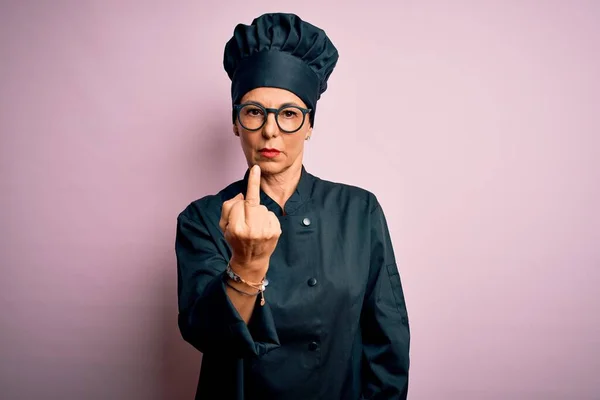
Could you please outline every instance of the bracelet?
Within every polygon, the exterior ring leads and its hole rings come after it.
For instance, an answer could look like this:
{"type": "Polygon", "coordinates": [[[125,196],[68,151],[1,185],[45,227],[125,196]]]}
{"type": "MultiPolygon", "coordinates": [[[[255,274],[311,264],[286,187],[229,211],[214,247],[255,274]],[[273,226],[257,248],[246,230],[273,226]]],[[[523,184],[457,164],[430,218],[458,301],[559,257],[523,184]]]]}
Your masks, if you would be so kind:
{"type": "Polygon", "coordinates": [[[225,284],[232,289],[238,293],[248,296],[253,297],[257,296],[262,291],[259,291],[255,293],[249,293],[241,290],[237,288],[230,284],[228,280],[225,280],[225,284]]]}
{"type": "MultiPolygon", "coordinates": [[[[260,283],[250,282],[245,280],[232,270],[230,263],[228,263],[226,271],[228,277],[235,282],[244,284],[258,290],[261,295],[261,301],[259,305],[264,306],[265,303],[264,292],[269,282],[265,276],[260,283]]],[[[235,288],[233,289],[237,291],[239,289],[235,288]]],[[[230,286],[232,285],[227,285],[230,286]]]]}
{"type": "Polygon", "coordinates": [[[263,278],[261,282],[257,283],[244,280],[243,278],[233,271],[229,263],[228,263],[227,267],[226,272],[229,278],[235,282],[245,284],[258,290],[265,290],[269,282],[267,278],[263,278]]]}

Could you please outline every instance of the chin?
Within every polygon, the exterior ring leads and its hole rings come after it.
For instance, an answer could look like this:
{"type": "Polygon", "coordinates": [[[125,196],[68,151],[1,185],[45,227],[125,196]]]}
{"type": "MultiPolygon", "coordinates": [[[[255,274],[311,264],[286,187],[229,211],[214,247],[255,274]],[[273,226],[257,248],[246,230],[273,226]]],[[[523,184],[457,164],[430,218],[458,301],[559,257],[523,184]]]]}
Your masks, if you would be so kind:
{"type": "Polygon", "coordinates": [[[261,173],[269,175],[273,175],[282,172],[287,169],[287,166],[283,165],[282,163],[268,160],[260,159],[262,160],[257,160],[255,163],[259,165],[261,169],[261,173]]]}

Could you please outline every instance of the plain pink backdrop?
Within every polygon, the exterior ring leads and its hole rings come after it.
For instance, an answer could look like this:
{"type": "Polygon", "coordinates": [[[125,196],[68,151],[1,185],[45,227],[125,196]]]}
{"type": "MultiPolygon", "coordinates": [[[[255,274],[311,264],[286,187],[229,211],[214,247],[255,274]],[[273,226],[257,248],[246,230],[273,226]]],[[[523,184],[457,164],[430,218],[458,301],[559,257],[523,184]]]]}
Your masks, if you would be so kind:
{"type": "Polygon", "coordinates": [[[405,289],[412,330],[410,400],[600,399],[600,78],[600,1],[403,1],[335,2],[315,1],[14,1],[0,2],[0,398],[5,399],[192,399],[201,356],[178,335],[174,236],[176,215],[190,202],[244,176],[246,165],[237,139],[231,131],[228,79],[222,67],[223,48],[237,22],[249,23],[262,12],[292,11],[326,30],[340,51],[340,61],[319,104],[313,139],[307,143],[305,166],[320,178],[358,185],[377,193],[386,211],[405,289]]]}

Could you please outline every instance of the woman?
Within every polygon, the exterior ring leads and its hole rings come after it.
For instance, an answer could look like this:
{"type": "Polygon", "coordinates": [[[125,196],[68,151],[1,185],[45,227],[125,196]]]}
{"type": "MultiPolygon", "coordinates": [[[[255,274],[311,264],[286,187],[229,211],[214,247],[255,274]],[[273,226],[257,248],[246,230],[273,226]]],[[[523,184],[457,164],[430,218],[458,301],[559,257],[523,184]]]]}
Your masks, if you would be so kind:
{"type": "Polygon", "coordinates": [[[338,60],[338,52],[324,31],[291,14],[265,14],[254,20],[251,25],[238,25],[225,48],[224,67],[232,81],[233,131],[239,138],[249,167],[243,179],[217,193],[192,202],[178,217],[176,244],[178,268],[179,325],[183,338],[204,354],[196,399],[292,399],[310,400],[405,399],[407,395],[409,359],[409,328],[403,293],[384,213],[375,196],[366,190],[320,179],[307,172],[303,165],[304,142],[311,138],[317,101],[327,86],[327,80],[338,60]]]}

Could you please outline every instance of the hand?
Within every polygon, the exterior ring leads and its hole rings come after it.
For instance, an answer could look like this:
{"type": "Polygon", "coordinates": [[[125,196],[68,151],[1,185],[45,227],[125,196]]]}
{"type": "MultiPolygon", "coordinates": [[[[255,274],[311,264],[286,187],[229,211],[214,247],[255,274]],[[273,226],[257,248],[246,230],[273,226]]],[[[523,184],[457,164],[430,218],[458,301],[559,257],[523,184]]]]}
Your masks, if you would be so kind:
{"type": "Polygon", "coordinates": [[[260,276],[259,281],[266,273],[270,257],[274,251],[282,231],[279,221],[275,214],[260,204],[260,189],[261,171],[259,166],[255,164],[250,171],[248,181],[247,192],[245,198],[242,193],[223,203],[221,217],[219,225],[224,234],[225,239],[231,247],[233,253],[230,265],[241,275],[245,277],[243,269],[252,275],[260,276]]]}

